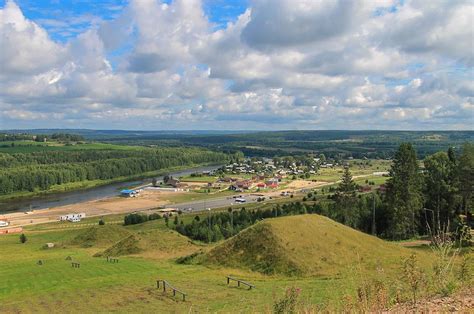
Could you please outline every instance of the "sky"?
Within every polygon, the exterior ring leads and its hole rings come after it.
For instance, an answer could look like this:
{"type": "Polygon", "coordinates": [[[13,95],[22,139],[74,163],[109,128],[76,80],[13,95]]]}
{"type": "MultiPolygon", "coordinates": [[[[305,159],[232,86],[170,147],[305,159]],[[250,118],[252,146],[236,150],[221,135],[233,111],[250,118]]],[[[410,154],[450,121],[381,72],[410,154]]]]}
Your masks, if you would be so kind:
{"type": "Polygon", "coordinates": [[[68,128],[154,130],[280,130],[285,129],[474,130],[474,0],[368,0],[364,1],[330,0],[167,0],[0,0],[0,129],[41,128],[68,128]]]}

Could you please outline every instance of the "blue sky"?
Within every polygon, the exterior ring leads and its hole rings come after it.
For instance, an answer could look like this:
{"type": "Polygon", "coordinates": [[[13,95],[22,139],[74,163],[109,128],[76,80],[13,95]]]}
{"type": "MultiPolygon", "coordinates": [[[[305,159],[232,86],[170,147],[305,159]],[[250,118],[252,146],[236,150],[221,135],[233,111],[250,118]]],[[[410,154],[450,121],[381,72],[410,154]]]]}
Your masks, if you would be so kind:
{"type": "MultiPolygon", "coordinates": [[[[118,17],[127,5],[128,0],[110,0],[106,1],[102,0],[95,1],[83,0],[16,0],[16,2],[21,8],[26,17],[36,22],[48,31],[52,39],[62,42],[65,42],[90,28],[95,26],[103,20],[112,20],[118,17]]],[[[224,28],[227,23],[235,21],[238,16],[245,12],[248,4],[247,0],[206,0],[203,4],[203,9],[211,22],[215,23],[215,28],[224,28]]],[[[6,2],[5,0],[0,0],[0,7],[4,6],[6,2]]],[[[173,1],[170,0],[163,3],[170,3],[173,1]]]]}
{"type": "Polygon", "coordinates": [[[111,0],[105,1],[65,0],[0,0],[0,31],[3,39],[0,63],[0,129],[55,127],[61,128],[180,129],[473,129],[474,93],[474,57],[471,50],[474,45],[474,3],[468,0],[448,1],[400,0],[375,1],[249,0],[234,1],[216,0],[111,0]]]}

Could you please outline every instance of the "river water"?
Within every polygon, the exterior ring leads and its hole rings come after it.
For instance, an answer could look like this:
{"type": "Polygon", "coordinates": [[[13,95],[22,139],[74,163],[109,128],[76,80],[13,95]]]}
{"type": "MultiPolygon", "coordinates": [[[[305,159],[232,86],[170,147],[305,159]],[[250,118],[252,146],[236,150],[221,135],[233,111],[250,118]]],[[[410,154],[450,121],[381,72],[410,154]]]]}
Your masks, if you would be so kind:
{"type": "MultiPolygon", "coordinates": [[[[116,196],[118,196],[120,191],[124,188],[133,186],[134,187],[151,183],[152,179],[148,177],[148,179],[129,181],[110,184],[87,189],[46,195],[29,199],[21,199],[0,203],[0,213],[35,210],[67,205],[100,199],[116,196]]],[[[191,174],[195,172],[210,171],[218,168],[221,166],[203,166],[174,172],[170,172],[170,175],[177,177],[191,174]]],[[[163,180],[162,176],[156,178],[159,180],[163,180]]]]}

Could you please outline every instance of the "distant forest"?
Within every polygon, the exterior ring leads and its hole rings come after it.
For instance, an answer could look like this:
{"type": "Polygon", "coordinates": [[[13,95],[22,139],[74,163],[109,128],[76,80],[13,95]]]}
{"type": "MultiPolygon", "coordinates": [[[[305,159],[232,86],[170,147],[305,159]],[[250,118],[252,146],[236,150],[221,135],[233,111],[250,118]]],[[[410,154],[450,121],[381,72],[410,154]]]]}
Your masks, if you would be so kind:
{"type": "MultiPolygon", "coordinates": [[[[345,158],[349,157],[360,158],[393,158],[400,144],[404,142],[414,143],[418,157],[423,158],[441,150],[446,151],[450,146],[459,152],[463,144],[467,142],[474,142],[474,131],[346,131],[338,130],[316,131],[267,131],[263,132],[221,131],[103,131],[87,130],[74,130],[74,133],[81,135],[86,139],[117,144],[148,146],[158,145],[171,147],[198,146],[214,150],[233,153],[239,150],[249,157],[269,157],[295,155],[311,153],[324,154],[331,159],[336,157],[345,158]]],[[[67,130],[30,130],[38,133],[47,134],[67,132],[67,130]]]]}
{"type": "Polygon", "coordinates": [[[92,149],[82,150],[75,148],[75,150],[53,151],[47,150],[28,153],[0,153],[0,195],[23,191],[27,192],[42,191],[48,190],[51,186],[69,183],[96,180],[107,180],[122,177],[139,175],[148,172],[174,167],[210,163],[225,163],[230,159],[229,155],[199,148],[138,148],[134,147],[128,148],[122,145],[121,149],[92,149]]]}

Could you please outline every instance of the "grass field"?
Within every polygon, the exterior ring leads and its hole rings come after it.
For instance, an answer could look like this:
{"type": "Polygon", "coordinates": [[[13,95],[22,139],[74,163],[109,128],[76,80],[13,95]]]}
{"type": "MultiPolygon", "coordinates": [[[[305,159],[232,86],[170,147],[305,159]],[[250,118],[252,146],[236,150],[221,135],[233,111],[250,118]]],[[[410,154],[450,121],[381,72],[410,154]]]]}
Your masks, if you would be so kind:
{"type": "MultiPolygon", "coordinates": [[[[162,220],[154,220],[143,224],[124,227],[118,224],[120,215],[105,217],[106,226],[97,226],[97,218],[89,218],[78,224],[52,223],[27,228],[25,232],[28,239],[25,244],[21,244],[17,235],[0,236],[0,300],[3,312],[120,312],[148,313],[152,312],[238,312],[249,313],[271,311],[273,302],[282,296],[287,288],[294,286],[300,288],[302,302],[312,308],[330,306],[334,309],[340,308],[343,296],[354,295],[361,282],[380,273],[372,271],[376,267],[384,269],[384,280],[391,283],[397,281],[401,257],[412,251],[393,243],[387,243],[343,226],[323,217],[312,215],[286,217],[268,221],[271,236],[286,249],[278,251],[286,256],[296,255],[293,262],[310,271],[300,275],[289,276],[279,272],[267,275],[251,270],[240,262],[237,254],[231,250],[226,253],[232,263],[226,266],[222,262],[181,264],[175,262],[176,258],[200,251],[207,252],[215,246],[196,243],[167,228],[162,220]],[[92,257],[97,253],[102,252],[114,241],[131,233],[138,239],[141,251],[132,255],[120,256],[117,264],[108,263],[103,257],[92,257]],[[157,278],[165,279],[188,294],[187,302],[156,289],[157,278]],[[258,288],[251,290],[227,285],[225,276],[230,274],[251,281],[258,288]],[[56,243],[56,248],[43,250],[43,245],[49,242],[56,243]],[[68,256],[81,264],[80,268],[72,268],[68,256]],[[44,265],[37,265],[38,260],[42,260],[44,265]]],[[[430,252],[416,251],[423,264],[430,263],[430,252]]],[[[217,243],[215,251],[227,246],[227,242],[217,243]]],[[[267,252],[263,250],[257,253],[264,257],[267,252]]],[[[256,257],[255,252],[248,251],[250,255],[256,257]]]]}

